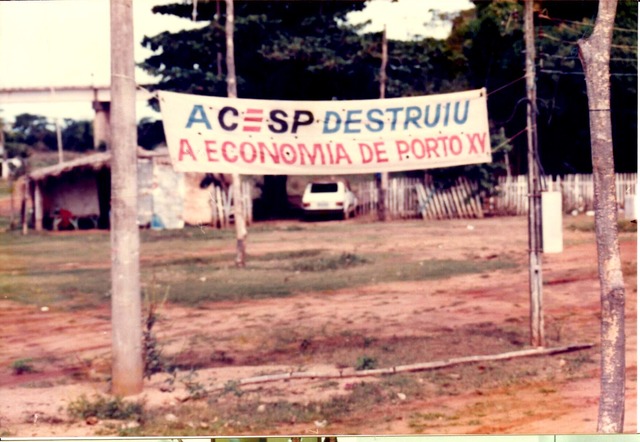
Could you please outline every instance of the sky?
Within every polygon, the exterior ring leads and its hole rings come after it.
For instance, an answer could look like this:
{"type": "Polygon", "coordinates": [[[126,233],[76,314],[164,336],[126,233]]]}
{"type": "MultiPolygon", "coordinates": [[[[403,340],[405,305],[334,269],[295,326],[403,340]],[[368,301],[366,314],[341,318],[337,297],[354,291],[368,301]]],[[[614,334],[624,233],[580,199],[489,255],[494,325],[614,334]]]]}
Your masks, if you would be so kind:
{"type": "MultiPolygon", "coordinates": [[[[110,76],[109,0],[54,0],[50,1],[0,1],[0,88],[51,87],[74,85],[108,85],[110,76]]],[[[373,21],[364,31],[371,32],[380,31],[386,24],[388,39],[407,39],[426,36],[445,39],[451,27],[427,24],[433,9],[445,12],[452,12],[473,7],[469,0],[402,0],[395,2],[388,0],[371,0],[364,11],[350,14],[349,19],[354,24],[369,20],[373,21]]],[[[133,0],[135,60],[139,63],[153,53],[140,45],[144,35],[151,36],[167,30],[173,32],[186,28],[205,26],[202,22],[198,24],[172,16],[154,14],[150,11],[153,5],[179,2],[180,0],[133,0]]],[[[56,103],[13,105],[0,103],[0,116],[9,123],[17,113],[28,112],[55,118],[93,119],[93,113],[90,103],[56,103]]],[[[137,109],[138,118],[146,117],[157,118],[158,114],[150,110],[145,103],[140,103],[137,109]]],[[[137,68],[136,79],[138,84],[153,83],[155,79],[137,68]]],[[[182,0],[188,3],[192,0],[182,0]]]]}

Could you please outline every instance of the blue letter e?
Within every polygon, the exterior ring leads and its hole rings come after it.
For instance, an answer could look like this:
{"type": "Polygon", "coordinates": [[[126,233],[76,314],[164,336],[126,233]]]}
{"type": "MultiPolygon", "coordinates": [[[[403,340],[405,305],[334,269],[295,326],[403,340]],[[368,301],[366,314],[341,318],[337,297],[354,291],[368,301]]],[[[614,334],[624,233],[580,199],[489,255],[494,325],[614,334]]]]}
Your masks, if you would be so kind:
{"type": "Polygon", "coordinates": [[[335,133],[339,131],[341,126],[341,119],[340,115],[336,112],[332,111],[327,111],[325,115],[323,131],[324,134],[331,133],[335,133]],[[330,127],[333,119],[333,127],[330,127]]]}

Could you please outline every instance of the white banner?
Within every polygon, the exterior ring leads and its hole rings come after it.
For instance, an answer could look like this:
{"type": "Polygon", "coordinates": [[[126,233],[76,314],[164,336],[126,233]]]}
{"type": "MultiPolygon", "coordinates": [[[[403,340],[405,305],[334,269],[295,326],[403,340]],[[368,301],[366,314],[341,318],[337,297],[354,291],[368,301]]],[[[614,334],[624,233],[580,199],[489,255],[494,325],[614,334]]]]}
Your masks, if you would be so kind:
{"type": "Polygon", "coordinates": [[[491,162],[491,152],[485,89],[448,94],[375,100],[331,101],[291,101],[236,99],[192,95],[161,91],[159,97],[166,138],[172,162],[176,170],[219,173],[234,173],[250,175],[316,175],[369,173],[414,170],[491,162]]]}

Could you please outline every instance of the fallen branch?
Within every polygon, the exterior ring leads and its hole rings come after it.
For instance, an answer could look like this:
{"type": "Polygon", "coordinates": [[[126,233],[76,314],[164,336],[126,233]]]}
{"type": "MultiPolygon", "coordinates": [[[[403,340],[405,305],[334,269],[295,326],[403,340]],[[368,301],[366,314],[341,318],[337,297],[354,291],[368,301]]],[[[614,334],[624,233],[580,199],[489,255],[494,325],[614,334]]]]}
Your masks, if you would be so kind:
{"type": "MultiPolygon", "coordinates": [[[[340,378],[344,379],[412,372],[426,371],[463,364],[479,362],[505,360],[526,357],[550,355],[577,351],[594,347],[593,343],[585,343],[549,348],[535,348],[490,355],[482,355],[462,357],[424,363],[419,363],[380,369],[360,370],[349,369],[339,370],[333,373],[305,372],[292,372],[246,378],[233,382],[238,386],[248,385],[296,379],[333,379],[340,378]]],[[[207,391],[212,392],[223,390],[227,388],[227,384],[220,384],[207,391]]],[[[183,403],[191,398],[177,398],[183,403]]]]}

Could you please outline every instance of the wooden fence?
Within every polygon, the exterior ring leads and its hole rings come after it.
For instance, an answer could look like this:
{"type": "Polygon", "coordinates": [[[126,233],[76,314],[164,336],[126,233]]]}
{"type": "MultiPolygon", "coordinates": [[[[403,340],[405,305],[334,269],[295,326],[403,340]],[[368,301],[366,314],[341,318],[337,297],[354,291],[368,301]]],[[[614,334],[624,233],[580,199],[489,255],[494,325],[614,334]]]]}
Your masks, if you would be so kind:
{"type": "MultiPolygon", "coordinates": [[[[418,198],[414,187],[422,182],[418,179],[408,178],[396,178],[389,180],[389,186],[386,197],[386,202],[389,213],[392,218],[414,218],[418,216],[418,198]]],[[[378,192],[375,181],[367,181],[358,184],[355,190],[358,200],[357,213],[363,215],[371,213],[376,213],[378,202],[378,192]]]]}
{"type": "MultiPolygon", "coordinates": [[[[386,202],[391,218],[398,219],[411,218],[436,219],[450,219],[481,218],[487,213],[494,215],[526,215],[528,208],[527,176],[500,177],[498,187],[499,195],[482,200],[476,184],[462,177],[458,179],[452,187],[441,189],[432,184],[427,184],[418,178],[396,178],[389,180],[386,202]]],[[[593,175],[581,174],[553,178],[547,177],[542,186],[550,190],[558,190],[562,191],[563,209],[567,214],[575,210],[582,212],[593,209],[593,175]]],[[[222,227],[230,226],[233,221],[233,199],[232,186],[226,191],[216,186],[210,193],[213,224],[222,227]]],[[[377,212],[378,191],[374,180],[359,183],[353,188],[358,198],[357,212],[360,216],[377,212]]],[[[616,174],[616,186],[617,200],[620,207],[624,207],[625,196],[636,192],[637,174],[616,174]]],[[[242,188],[245,216],[248,225],[252,222],[252,183],[242,182],[242,188]]]]}
{"type": "Polygon", "coordinates": [[[461,177],[456,180],[455,185],[445,189],[439,189],[432,185],[416,187],[420,198],[420,204],[419,211],[424,219],[453,219],[476,218],[482,218],[484,214],[477,186],[465,178],[461,177]]]}
{"type": "MultiPolygon", "coordinates": [[[[548,177],[541,184],[549,190],[561,191],[562,195],[563,209],[567,214],[573,211],[584,212],[593,209],[593,176],[589,174],[575,174],[562,177],[558,176],[554,178],[548,177]]],[[[527,179],[526,175],[512,177],[500,177],[499,182],[499,195],[491,198],[489,202],[489,210],[497,214],[525,215],[528,209],[528,202],[527,179]]],[[[637,173],[627,173],[625,174],[616,174],[616,194],[619,207],[624,208],[625,195],[636,194],[637,173]]]]}
{"type": "MultiPolygon", "coordinates": [[[[218,186],[214,186],[210,193],[212,216],[212,225],[219,227],[227,227],[232,224],[234,217],[233,185],[231,185],[225,190],[218,186]]],[[[244,214],[247,225],[251,224],[253,220],[252,216],[253,212],[252,196],[252,184],[244,180],[241,184],[241,191],[243,203],[244,214]]]]}
{"type": "MultiPolygon", "coordinates": [[[[390,179],[386,199],[386,204],[391,218],[415,218],[420,217],[428,219],[474,218],[483,216],[482,207],[474,185],[464,178],[460,178],[453,187],[445,189],[439,189],[433,185],[427,185],[421,179],[400,178],[390,179]]],[[[358,184],[356,191],[358,198],[358,214],[364,214],[374,213],[377,211],[378,193],[374,180],[358,184]]]]}

